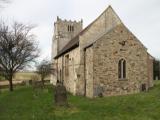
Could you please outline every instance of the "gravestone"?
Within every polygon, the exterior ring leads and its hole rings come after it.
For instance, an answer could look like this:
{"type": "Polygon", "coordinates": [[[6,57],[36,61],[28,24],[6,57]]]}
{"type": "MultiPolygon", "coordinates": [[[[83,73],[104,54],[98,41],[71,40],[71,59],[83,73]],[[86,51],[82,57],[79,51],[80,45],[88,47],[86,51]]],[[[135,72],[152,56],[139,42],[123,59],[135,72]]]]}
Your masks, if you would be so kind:
{"type": "Polygon", "coordinates": [[[41,81],[33,81],[32,84],[33,89],[34,93],[33,91],[33,97],[37,99],[39,95],[43,92],[43,85],[41,81]]]}
{"type": "Polygon", "coordinates": [[[55,96],[54,94],[55,100],[55,104],[60,106],[64,106],[68,105],[67,100],[67,92],[65,86],[62,85],[64,84],[57,82],[55,89],[55,96]]]}
{"type": "Polygon", "coordinates": [[[29,85],[32,85],[32,80],[29,80],[29,85]]]}
{"type": "Polygon", "coordinates": [[[43,85],[42,81],[32,81],[33,90],[34,89],[43,89],[44,86],[43,85]]]}
{"type": "Polygon", "coordinates": [[[104,88],[102,84],[101,84],[97,86],[94,91],[94,96],[103,97],[104,88]]]}
{"type": "Polygon", "coordinates": [[[141,91],[147,91],[146,84],[142,84],[141,87],[141,91]]]}
{"type": "Polygon", "coordinates": [[[25,81],[25,85],[28,86],[29,86],[29,81],[27,81],[29,80],[25,81]]]}

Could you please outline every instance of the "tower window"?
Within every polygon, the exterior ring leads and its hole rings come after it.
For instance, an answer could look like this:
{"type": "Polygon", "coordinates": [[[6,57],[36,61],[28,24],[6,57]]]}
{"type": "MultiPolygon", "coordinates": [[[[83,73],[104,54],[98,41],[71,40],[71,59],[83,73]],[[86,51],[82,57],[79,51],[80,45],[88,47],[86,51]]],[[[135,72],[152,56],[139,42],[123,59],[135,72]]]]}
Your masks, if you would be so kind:
{"type": "Polygon", "coordinates": [[[74,26],[72,26],[72,31],[74,31],[74,26]]]}
{"type": "Polygon", "coordinates": [[[60,68],[59,79],[61,83],[62,81],[62,72],[60,68]]]}
{"type": "Polygon", "coordinates": [[[69,32],[73,32],[74,30],[74,26],[72,25],[68,25],[68,30],[69,32]]]}
{"type": "Polygon", "coordinates": [[[72,28],[71,30],[72,26],[70,26],[70,31],[72,31],[72,28]]]}
{"type": "Polygon", "coordinates": [[[125,79],[126,77],[126,61],[124,59],[120,59],[122,60],[119,60],[118,67],[118,75],[119,79],[125,79]]]}

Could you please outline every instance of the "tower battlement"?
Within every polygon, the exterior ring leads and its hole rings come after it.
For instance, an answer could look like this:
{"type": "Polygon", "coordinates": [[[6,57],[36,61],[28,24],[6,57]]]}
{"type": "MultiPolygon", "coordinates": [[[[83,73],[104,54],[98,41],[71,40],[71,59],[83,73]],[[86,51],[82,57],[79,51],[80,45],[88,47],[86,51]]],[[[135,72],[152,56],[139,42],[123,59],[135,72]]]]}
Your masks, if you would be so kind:
{"type": "Polygon", "coordinates": [[[64,22],[68,23],[81,24],[79,23],[83,24],[83,20],[81,19],[80,21],[72,20],[61,19],[58,15],[57,17],[57,21],[54,23],[59,22],[64,22]]]}
{"type": "Polygon", "coordinates": [[[74,20],[75,21],[71,20],[68,20],[64,19],[64,20],[60,18],[57,15],[57,19],[55,23],[54,21],[54,32],[52,48],[52,58],[56,56],[58,53],[59,52],[63,49],[66,44],[79,33],[80,33],[83,27],[83,20],[78,21],[74,20]]]}

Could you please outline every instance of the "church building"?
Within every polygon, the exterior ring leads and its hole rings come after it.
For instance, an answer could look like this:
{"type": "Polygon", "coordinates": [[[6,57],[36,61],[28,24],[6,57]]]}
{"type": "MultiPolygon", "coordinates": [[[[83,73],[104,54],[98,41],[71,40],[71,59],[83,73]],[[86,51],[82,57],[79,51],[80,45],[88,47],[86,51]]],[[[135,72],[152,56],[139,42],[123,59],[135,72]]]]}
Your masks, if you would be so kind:
{"type": "Polygon", "coordinates": [[[85,28],[83,30],[83,21],[71,21],[63,20],[58,17],[56,22],[54,24],[54,34],[52,42],[52,60],[54,69],[56,69],[56,73],[52,77],[51,81],[55,86],[58,80],[64,85],[69,92],[75,95],[81,95],[86,96],[91,98],[99,96],[110,96],[130,94],[137,93],[142,91],[146,91],[153,86],[153,58],[147,51],[147,49],[135,35],[126,27],[112,8],[110,5],[103,13],[85,28]]]}

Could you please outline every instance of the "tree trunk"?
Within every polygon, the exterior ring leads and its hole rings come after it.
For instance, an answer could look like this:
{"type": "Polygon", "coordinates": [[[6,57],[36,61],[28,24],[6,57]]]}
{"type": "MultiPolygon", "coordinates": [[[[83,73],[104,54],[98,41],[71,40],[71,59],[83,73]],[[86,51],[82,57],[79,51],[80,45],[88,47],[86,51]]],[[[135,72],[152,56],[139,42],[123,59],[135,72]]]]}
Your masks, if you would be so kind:
{"type": "Polygon", "coordinates": [[[44,85],[44,77],[45,76],[41,75],[41,80],[43,87],[44,85]]]}
{"type": "Polygon", "coordinates": [[[41,80],[42,82],[43,87],[44,85],[44,78],[42,78],[41,80]]]}
{"type": "Polygon", "coordinates": [[[13,76],[9,77],[9,90],[12,91],[13,91],[13,85],[12,81],[12,77],[13,76]]]}

